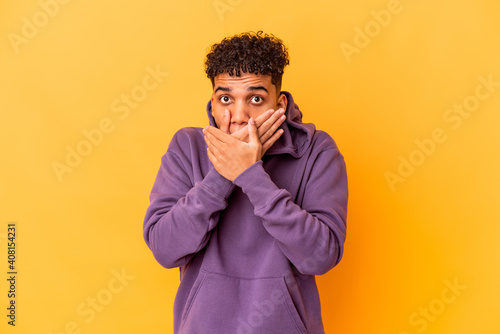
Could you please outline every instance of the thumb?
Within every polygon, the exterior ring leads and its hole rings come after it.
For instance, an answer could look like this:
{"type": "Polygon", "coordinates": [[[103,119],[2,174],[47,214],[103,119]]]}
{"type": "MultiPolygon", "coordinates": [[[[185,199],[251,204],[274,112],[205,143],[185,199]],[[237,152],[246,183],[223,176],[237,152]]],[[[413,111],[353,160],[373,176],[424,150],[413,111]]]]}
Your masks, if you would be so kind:
{"type": "Polygon", "coordinates": [[[249,144],[254,145],[260,144],[260,140],[258,135],[258,131],[256,126],[255,121],[252,117],[251,119],[250,117],[248,125],[249,133],[249,144]]]}

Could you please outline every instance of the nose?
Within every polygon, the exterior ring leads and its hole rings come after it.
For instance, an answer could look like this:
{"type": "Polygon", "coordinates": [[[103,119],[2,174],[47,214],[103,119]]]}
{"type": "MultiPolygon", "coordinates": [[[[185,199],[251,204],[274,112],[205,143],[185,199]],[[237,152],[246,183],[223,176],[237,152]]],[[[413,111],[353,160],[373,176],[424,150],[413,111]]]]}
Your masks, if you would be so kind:
{"type": "Polygon", "coordinates": [[[233,125],[242,126],[246,125],[249,119],[249,115],[246,106],[243,102],[238,102],[233,105],[233,107],[231,111],[230,109],[231,115],[231,122],[233,125]]]}

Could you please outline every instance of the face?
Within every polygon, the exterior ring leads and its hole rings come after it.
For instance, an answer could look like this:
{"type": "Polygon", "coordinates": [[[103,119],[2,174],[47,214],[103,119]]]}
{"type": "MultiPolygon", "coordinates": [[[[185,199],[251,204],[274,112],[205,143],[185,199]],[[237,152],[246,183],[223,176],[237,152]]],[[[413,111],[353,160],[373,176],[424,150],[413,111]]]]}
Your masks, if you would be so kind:
{"type": "Polygon", "coordinates": [[[249,73],[241,73],[241,76],[231,76],[226,73],[222,73],[214,78],[214,91],[211,98],[212,104],[212,114],[218,127],[220,127],[225,110],[227,109],[231,115],[229,133],[234,133],[246,125],[251,117],[255,118],[270,109],[277,109],[282,108],[286,110],[287,101],[286,96],[282,94],[277,96],[276,86],[272,84],[270,75],[265,75],[249,73]]]}

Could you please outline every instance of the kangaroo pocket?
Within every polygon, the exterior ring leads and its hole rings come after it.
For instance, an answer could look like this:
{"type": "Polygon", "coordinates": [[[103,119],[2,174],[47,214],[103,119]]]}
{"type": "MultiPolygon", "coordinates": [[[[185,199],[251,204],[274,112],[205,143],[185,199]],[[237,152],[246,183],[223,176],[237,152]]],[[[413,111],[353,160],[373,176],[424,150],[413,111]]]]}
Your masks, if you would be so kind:
{"type": "Polygon", "coordinates": [[[275,278],[243,279],[201,271],[191,290],[186,302],[182,316],[180,334],[203,334],[226,333],[245,334],[258,333],[263,334],[267,333],[280,334],[306,333],[306,329],[295,307],[285,282],[283,278],[275,278]]]}

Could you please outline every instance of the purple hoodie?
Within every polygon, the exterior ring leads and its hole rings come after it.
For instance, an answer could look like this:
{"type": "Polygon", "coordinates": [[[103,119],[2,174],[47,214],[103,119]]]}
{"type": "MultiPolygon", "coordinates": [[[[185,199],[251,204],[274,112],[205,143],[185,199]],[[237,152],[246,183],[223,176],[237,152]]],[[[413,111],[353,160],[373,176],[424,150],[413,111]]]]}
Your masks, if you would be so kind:
{"type": "MultiPolygon", "coordinates": [[[[347,181],[344,159],[333,140],[327,133],[315,129],[314,125],[301,122],[302,114],[289,92],[283,92],[288,98],[287,119],[280,127],[285,131],[278,141],[267,151],[262,160],[253,164],[232,182],[224,178],[214,169],[206,153],[207,148],[201,128],[183,128],[174,135],[164,156],[152,190],[143,228],[145,241],[160,264],[167,268],[180,267],[180,285],[174,302],[174,334],[263,334],[324,333],[319,296],[314,276],[326,273],[338,263],[342,257],[346,231],[347,181]]],[[[210,101],[206,107],[210,123],[215,126],[210,101]]]]}

